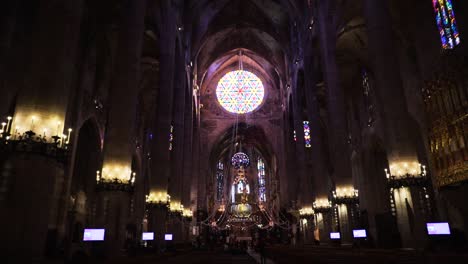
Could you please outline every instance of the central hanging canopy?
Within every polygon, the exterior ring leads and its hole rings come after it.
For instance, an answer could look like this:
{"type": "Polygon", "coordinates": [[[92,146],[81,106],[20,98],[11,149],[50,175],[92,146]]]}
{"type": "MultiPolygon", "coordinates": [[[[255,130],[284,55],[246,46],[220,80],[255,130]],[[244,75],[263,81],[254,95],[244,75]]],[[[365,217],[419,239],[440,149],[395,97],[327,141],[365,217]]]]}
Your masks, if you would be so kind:
{"type": "Polygon", "coordinates": [[[217,100],[223,108],[232,113],[243,114],[251,112],[260,106],[264,97],[264,88],[260,79],[254,74],[248,71],[242,70],[236,70],[228,73],[221,78],[216,89],[217,100]]]}

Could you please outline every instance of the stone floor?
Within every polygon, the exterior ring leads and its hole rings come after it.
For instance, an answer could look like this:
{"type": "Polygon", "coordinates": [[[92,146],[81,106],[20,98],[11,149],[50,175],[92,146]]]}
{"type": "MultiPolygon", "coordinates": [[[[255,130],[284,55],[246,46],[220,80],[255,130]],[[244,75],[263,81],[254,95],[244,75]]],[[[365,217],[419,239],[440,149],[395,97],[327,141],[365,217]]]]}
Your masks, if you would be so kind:
{"type": "Polygon", "coordinates": [[[267,257],[272,260],[277,264],[299,264],[303,263],[326,264],[337,264],[341,263],[352,264],[430,264],[437,264],[441,263],[448,264],[468,264],[468,251],[462,254],[448,253],[431,253],[422,251],[410,250],[395,250],[343,248],[304,246],[293,247],[287,246],[274,246],[267,249],[267,257]]]}
{"type": "MultiPolygon", "coordinates": [[[[452,253],[434,253],[412,250],[394,250],[342,248],[306,246],[293,247],[289,246],[271,246],[267,248],[267,264],[300,264],[304,263],[323,264],[337,264],[341,263],[350,264],[444,264],[468,264],[468,252],[463,252],[458,254],[452,253]]],[[[74,263],[94,263],[117,264],[151,264],[156,263],[179,264],[235,264],[252,264],[259,263],[260,259],[258,254],[253,251],[246,253],[237,252],[233,253],[224,252],[220,248],[213,251],[207,250],[194,250],[190,249],[180,250],[176,252],[168,252],[157,255],[150,255],[134,257],[120,257],[103,261],[79,261],[74,263]]],[[[49,264],[62,264],[62,262],[46,262],[49,264]]]]}
{"type": "Polygon", "coordinates": [[[246,253],[238,253],[234,254],[230,253],[226,253],[220,250],[213,251],[196,251],[182,252],[175,254],[171,254],[163,256],[152,256],[123,259],[116,261],[111,261],[105,262],[111,264],[147,264],[154,263],[177,264],[232,264],[253,264],[257,263],[254,258],[253,258],[246,253]]]}

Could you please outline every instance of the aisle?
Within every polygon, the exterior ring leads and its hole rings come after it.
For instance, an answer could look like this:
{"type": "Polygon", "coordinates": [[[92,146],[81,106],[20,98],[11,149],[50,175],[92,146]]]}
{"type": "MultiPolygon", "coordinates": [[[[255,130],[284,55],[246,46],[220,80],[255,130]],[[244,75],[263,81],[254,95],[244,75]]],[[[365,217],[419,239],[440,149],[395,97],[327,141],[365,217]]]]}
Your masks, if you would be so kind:
{"type": "Polygon", "coordinates": [[[190,263],[197,264],[206,264],[210,263],[217,264],[255,264],[256,262],[247,254],[234,254],[226,253],[218,251],[192,251],[192,252],[180,256],[176,256],[168,259],[165,263],[172,264],[176,264],[181,263],[186,264],[190,263]]]}

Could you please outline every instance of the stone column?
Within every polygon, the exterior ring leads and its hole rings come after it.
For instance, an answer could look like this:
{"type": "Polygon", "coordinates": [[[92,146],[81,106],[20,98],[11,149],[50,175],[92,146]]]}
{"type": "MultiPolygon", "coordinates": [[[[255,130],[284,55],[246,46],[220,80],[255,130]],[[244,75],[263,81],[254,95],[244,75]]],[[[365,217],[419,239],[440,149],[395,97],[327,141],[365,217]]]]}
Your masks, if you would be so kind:
{"type": "MultiPolygon", "coordinates": [[[[324,69],[324,78],[326,83],[330,131],[331,139],[331,158],[334,170],[333,177],[336,190],[345,188],[348,189],[353,188],[350,156],[348,146],[348,133],[345,104],[343,89],[339,86],[339,78],[338,69],[336,61],[336,18],[337,14],[335,12],[337,7],[335,1],[320,0],[318,6],[317,12],[321,52],[324,69]]],[[[350,233],[352,228],[349,223],[348,215],[346,214],[347,210],[343,206],[348,206],[344,204],[339,206],[340,227],[342,234],[342,240],[349,243],[351,239],[350,233]]]]}
{"type": "Polygon", "coordinates": [[[192,175],[192,168],[193,162],[192,158],[193,140],[194,135],[193,126],[193,98],[191,92],[186,96],[185,101],[186,105],[185,110],[184,123],[184,153],[183,164],[184,168],[183,173],[182,196],[182,202],[186,208],[191,204],[190,194],[192,175]]]}
{"type": "MultiPolygon", "coordinates": [[[[403,168],[407,164],[418,164],[417,149],[415,143],[415,126],[410,120],[403,86],[400,74],[400,68],[394,38],[388,0],[378,1],[367,0],[364,5],[369,43],[369,56],[375,75],[376,86],[375,90],[383,127],[385,142],[391,174],[397,176],[398,172],[395,168],[403,168]]],[[[418,191],[405,187],[396,192],[397,214],[398,224],[404,247],[422,246],[424,238],[424,223],[420,220],[422,219],[420,210],[416,210],[411,198],[411,192],[418,191]],[[414,223],[414,227],[410,232],[406,232],[414,223]]]]}
{"type": "Polygon", "coordinates": [[[0,118],[6,117],[9,113],[9,108],[12,102],[15,91],[16,93],[16,88],[8,85],[7,82],[8,69],[10,65],[10,60],[13,56],[14,52],[12,43],[13,43],[18,16],[18,9],[20,1],[12,1],[8,0],[2,7],[0,18],[0,96],[0,118]]]}
{"type": "Polygon", "coordinates": [[[310,177],[307,177],[306,172],[306,158],[305,147],[303,118],[302,113],[300,93],[304,87],[299,87],[296,83],[293,87],[292,97],[293,101],[293,116],[294,128],[296,132],[295,153],[296,163],[295,161],[297,178],[296,180],[300,182],[298,186],[297,195],[295,198],[299,200],[299,207],[312,207],[312,198],[310,177]]]}
{"type": "MultiPolygon", "coordinates": [[[[186,105],[185,109],[184,126],[184,145],[183,168],[184,166],[182,185],[182,203],[184,206],[185,210],[189,211],[193,213],[193,209],[194,209],[190,195],[194,180],[192,153],[193,147],[193,99],[192,95],[193,89],[189,87],[189,92],[185,99],[186,105]]],[[[186,222],[186,227],[184,231],[185,232],[184,237],[189,238],[189,232],[190,224],[186,222]]]]}
{"type": "Polygon", "coordinates": [[[176,70],[174,86],[174,92],[173,129],[172,155],[171,162],[171,173],[168,190],[171,197],[170,209],[172,213],[176,213],[177,217],[173,219],[173,223],[170,230],[174,235],[174,241],[182,241],[182,233],[181,216],[183,212],[182,202],[183,176],[184,170],[183,161],[184,155],[185,133],[184,129],[185,121],[185,98],[187,93],[185,63],[184,51],[177,50],[176,59],[175,68],[176,70]]]}
{"type": "Polygon", "coordinates": [[[115,254],[123,245],[125,237],[125,230],[129,214],[130,195],[128,191],[131,190],[136,176],[132,171],[132,157],[135,152],[135,131],[134,127],[139,86],[140,63],[144,26],[144,19],[146,0],[126,0],[121,8],[121,19],[119,23],[115,64],[112,76],[112,84],[108,98],[109,108],[105,140],[102,171],[98,180],[98,186],[101,191],[100,198],[108,200],[107,215],[103,224],[106,229],[105,240],[110,253],[115,254]]]}
{"type": "Polygon", "coordinates": [[[310,214],[312,210],[313,198],[311,188],[311,177],[306,172],[306,154],[305,150],[304,127],[302,112],[303,112],[301,101],[302,92],[304,88],[303,84],[300,80],[301,76],[298,74],[296,77],[297,80],[292,94],[293,104],[293,113],[294,127],[296,132],[295,153],[296,162],[295,162],[298,184],[297,196],[299,208],[297,209],[304,211],[308,211],[307,216],[302,215],[303,219],[300,219],[300,225],[303,233],[304,243],[312,242],[311,238],[312,236],[311,219],[310,214]]]}
{"type": "Polygon", "coordinates": [[[307,105],[307,114],[308,114],[312,146],[310,150],[311,155],[311,159],[313,162],[312,171],[308,176],[312,178],[312,187],[314,199],[314,208],[316,216],[316,222],[320,237],[320,241],[328,241],[331,228],[330,214],[331,210],[328,198],[330,190],[328,172],[326,166],[325,152],[324,149],[325,147],[323,143],[325,142],[324,132],[321,126],[322,121],[320,115],[320,107],[317,98],[317,89],[315,77],[315,69],[313,69],[313,56],[306,56],[305,58],[304,71],[308,74],[305,74],[305,94],[307,105]]]}
{"type": "MultiPolygon", "coordinates": [[[[16,102],[16,108],[9,131],[14,133],[18,125],[20,133],[32,128],[30,123],[32,116],[37,116],[34,130],[37,134],[46,135],[47,142],[52,143],[51,135],[63,132],[70,82],[71,82],[82,13],[82,1],[64,2],[50,0],[41,2],[33,11],[34,16],[31,20],[31,31],[25,30],[21,32],[24,42],[18,44],[14,51],[14,55],[19,62],[12,60],[15,69],[21,63],[23,71],[19,74],[12,74],[9,78],[8,87],[4,87],[4,74],[0,78],[2,93],[4,88],[8,91],[21,91],[16,102]],[[27,45],[25,39],[34,45],[27,45]],[[30,56],[23,56],[24,52],[30,56]]],[[[15,177],[9,177],[10,182],[7,187],[7,199],[0,202],[0,209],[5,216],[0,222],[2,226],[9,227],[3,232],[0,247],[17,261],[30,262],[41,258],[44,254],[47,236],[53,237],[56,229],[56,212],[52,212],[58,203],[56,194],[62,191],[65,169],[63,160],[53,155],[47,156],[41,149],[38,153],[28,153],[18,156],[14,151],[6,153],[7,157],[3,159],[2,170],[10,170],[15,177]]],[[[7,21],[2,48],[3,52],[12,47],[11,43],[13,28],[12,19],[14,19],[17,6],[7,6],[18,1],[8,1],[6,9],[13,12],[8,16],[4,17],[7,21]]],[[[3,98],[11,103],[12,95],[2,95],[0,101],[4,105],[3,98]]],[[[47,244],[48,249],[52,249],[57,245],[47,244]]],[[[2,53],[2,60],[8,53],[2,53]]],[[[11,139],[18,139],[15,134],[11,139]]]]}
{"type": "MultiPolygon", "coordinates": [[[[152,129],[151,154],[150,171],[150,197],[155,197],[152,202],[162,204],[167,203],[168,187],[168,182],[170,175],[170,163],[171,155],[169,139],[173,118],[174,76],[176,37],[176,11],[172,5],[172,1],[168,0],[161,0],[157,6],[158,10],[152,11],[161,15],[159,53],[160,69],[159,86],[157,98],[156,108],[153,112],[155,116],[152,129]]],[[[165,224],[160,217],[149,217],[154,221],[150,225],[155,233],[155,240],[163,239],[164,232],[166,231],[165,224]]],[[[165,210],[165,206],[152,206],[150,213],[159,216],[165,212],[156,212],[158,211],[165,210]]]]}

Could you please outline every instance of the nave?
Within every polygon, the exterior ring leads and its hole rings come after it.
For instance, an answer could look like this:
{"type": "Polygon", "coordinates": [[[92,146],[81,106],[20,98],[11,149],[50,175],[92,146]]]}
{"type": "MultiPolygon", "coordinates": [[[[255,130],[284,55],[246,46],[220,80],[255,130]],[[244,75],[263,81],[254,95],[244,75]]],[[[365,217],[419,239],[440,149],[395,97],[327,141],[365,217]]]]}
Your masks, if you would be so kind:
{"type": "Polygon", "coordinates": [[[11,259],[13,263],[69,262],[79,255],[92,259],[191,263],[198,261],[240,262],[250,261],[248,256],[205,251],[213,241],[229,248],[266,248],[266,254],[277,262],[372,263],[452,261],[451,256],[468,252],[468,15],[468,0],[35,0],[2,0],[0,11],[0,262],[11,259]],[[181,255],[168,254],[165,244],[181,250],[181,255]]]}

